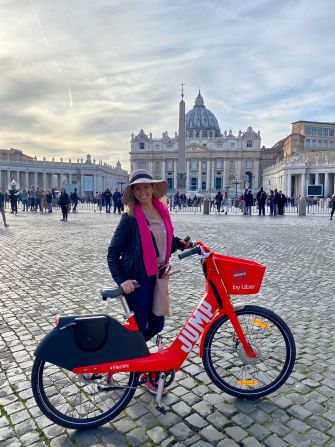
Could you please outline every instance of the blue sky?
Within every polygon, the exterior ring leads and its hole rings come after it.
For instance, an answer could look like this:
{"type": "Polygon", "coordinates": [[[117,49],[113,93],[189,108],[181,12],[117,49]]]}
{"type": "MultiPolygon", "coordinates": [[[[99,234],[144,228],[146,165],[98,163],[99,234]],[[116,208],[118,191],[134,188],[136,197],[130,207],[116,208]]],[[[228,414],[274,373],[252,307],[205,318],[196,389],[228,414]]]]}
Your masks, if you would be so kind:
{"type": "Polygon", "coordinates": [[[141,128],[159,138],[165,129],[173,136],[178,127],[178,106],[181,82],[185,83],[186,110],[191,109],[200,86],[206,105],[216,116],[222,131],[232,129],[234,135],[250,126],[261,132],[262,144],[270,147],[290,132],[290,123],[302,119],[335,122],[335,93],[334,84],[335,62],[335,2],[331,0],[275,0],[217,0],[168,0],[70,0],[0,0],[0,101],[0,148],[15,147],[40,158],[65,157],[77,158],[90,153],[93,158],[115,163],[118,158],[128,168],[131,132],[137,133],[141,128]]]}

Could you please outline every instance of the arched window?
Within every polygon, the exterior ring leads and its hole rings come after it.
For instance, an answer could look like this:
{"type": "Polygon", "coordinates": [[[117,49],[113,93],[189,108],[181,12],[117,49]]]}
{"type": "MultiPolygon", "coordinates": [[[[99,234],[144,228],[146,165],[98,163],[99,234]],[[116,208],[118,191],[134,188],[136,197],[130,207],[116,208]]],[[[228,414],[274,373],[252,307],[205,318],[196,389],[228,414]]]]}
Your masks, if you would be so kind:
{"type": "Polygon", "coordinates": [[[206,190],[206,181],[202,181],[202,185],[201,188],[202,190],[206,190]]]}

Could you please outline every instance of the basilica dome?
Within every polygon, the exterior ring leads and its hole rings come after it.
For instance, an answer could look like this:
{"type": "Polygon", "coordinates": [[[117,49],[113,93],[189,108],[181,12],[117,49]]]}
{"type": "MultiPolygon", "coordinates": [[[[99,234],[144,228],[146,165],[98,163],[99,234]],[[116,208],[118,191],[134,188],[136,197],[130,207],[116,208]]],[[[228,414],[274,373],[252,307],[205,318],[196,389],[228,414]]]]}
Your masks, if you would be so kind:
{"type": "Polygon", "coordinates": [[[220,136],[221,134],[217,119],[213,113],[205,107],[203,98],[199,90],[198,96],[195,100],[195,104],[191,110],[186,114],[186,131],[190,134],[196,134],[193,136],[200,136],[200,131],[202,132],[202,136],[208,135],[209,136],[208,132],[214,132],[214,136],[220,136]]]}

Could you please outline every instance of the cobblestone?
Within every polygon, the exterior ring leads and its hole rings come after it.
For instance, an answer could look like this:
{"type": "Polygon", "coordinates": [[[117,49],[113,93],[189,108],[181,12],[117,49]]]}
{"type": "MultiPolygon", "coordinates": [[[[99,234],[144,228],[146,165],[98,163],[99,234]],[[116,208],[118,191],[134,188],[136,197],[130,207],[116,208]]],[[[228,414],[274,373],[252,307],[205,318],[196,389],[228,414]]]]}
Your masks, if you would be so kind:
{"type": "MultiPolygon", "coordinates": [[[[200,447],[211,445],[219,447],[285,447],[329,447],[335,445],[335,369],[333,363],[335,356],[335,324],[329,301],[333,295],[333,279],[330,273],[335,271],[332,241],[335,227],[326,216],[302,218],[287,215],[282,218],[230,216],[172,215],[177,235],[184,236],[188,234],[195,240],[201,240],[217,251],[226,245],[225,254],[263,262],[267,267],[261,291],[258,295],[234,297],[234,301],[256,304],[269,308],[280,314],[292,329],[297,343],[297,361],[291,377],[283,387],[272,394],[257,401],[242,401],[225,394],[209,381],[195,347],[163,400],[167,413],[159,414],[149,393],[138,391],[127,409],[114,420],[100,429],[87,432],[77,432],[58,427],[41,414],[32,397],[30,379],[34,350],[39,340],[52,328],[54,314],[109,313],[120,319],[121,307],[115,303],[99,301],[99,288],[113,286],[106,262],[106,250],[120,217],[84,211],[69,216],[69,223],[60,222],[57,213],[47,216],[24,213],[9,217],[9,229],[0,229],[0,262],[2,275],[0,285],[0,447],[27,445],[37,447],[143,446],[158,445],[163,447],[193,445],[200,447]]],[[[167,319],[164,331],[167,345],[172,341],[202,295],[203,287],[199,266],[188,260],[179,262],[174,254],[171,264],[184,270],[182,274],[174,276],[170,286],[173,315],[167,319]]]]}

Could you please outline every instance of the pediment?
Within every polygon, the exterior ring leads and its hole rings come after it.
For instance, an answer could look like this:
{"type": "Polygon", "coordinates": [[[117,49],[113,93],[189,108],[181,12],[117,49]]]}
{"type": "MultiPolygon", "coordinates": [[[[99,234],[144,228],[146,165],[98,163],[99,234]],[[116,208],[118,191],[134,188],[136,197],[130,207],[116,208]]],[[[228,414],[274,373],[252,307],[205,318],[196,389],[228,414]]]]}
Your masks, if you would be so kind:
{"type": "Polygon", "coordinates": [[[198,144],[194,143],[196,144],[190,144],[186,146],[185,151],[188,153],[207,153],[209,148],[203,147],[203,145],[198,144]]]}

